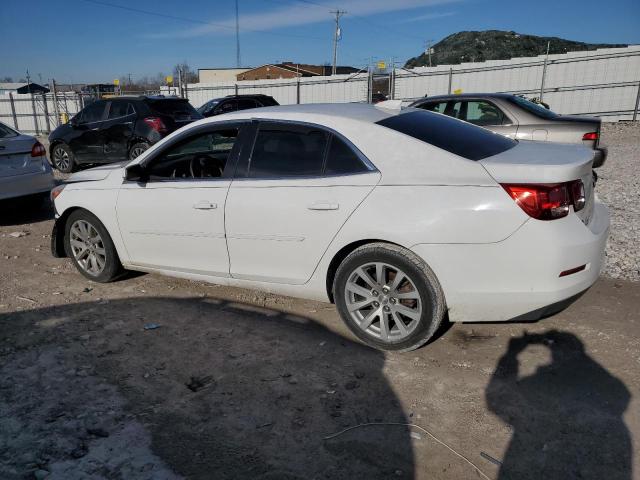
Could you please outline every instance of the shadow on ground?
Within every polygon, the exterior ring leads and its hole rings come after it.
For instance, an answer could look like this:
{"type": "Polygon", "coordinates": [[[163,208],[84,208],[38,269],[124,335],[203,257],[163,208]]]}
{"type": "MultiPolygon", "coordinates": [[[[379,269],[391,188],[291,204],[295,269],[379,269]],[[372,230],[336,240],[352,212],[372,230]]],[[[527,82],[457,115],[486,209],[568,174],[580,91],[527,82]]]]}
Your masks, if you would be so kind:
{"type": "Polygon", "coordinates": [[[405,415],[383,373],[383,354],[341,337],[309,319],[274,310],[207,298],[129,298],[120,300],[90,302],[0,315],[0,419],[0,474],[11,479],[37,468],[51,472],[50,478],[114,478],[113,474],[132,478],[167,478],[164,468],[191,479],[414,478],[414,460],[409,432],[405,427],[381,426],[354,429],[327,441],[324,437],[350,426],[368,422],[407,422],[405,415]]]}
{"type": "Polygon", "coordinates": [[[31,223],[46,221],[54,218],[53,208],[48,198],[41,195],[22,198],[4,200],[0,201],[0,226],[16,226],[31,223]]]}
{"type": "Polygon", "coordinates": [[[513,427],[514,432],[500,468],[499,479],[611,479],[630,480],[632,476],[632,446],[631,435],[622,418],[631,398],[631,394],[622,381],[616,378],[587,354],[579,338],[568,332],[551,330],[542,334],[526,335],[511,340],[507,351],[500,360],[486,391],[486,398],[489,409],[513,427]],[[518,356],[533,345],[542,345],[551,352],[551,363],[537,369],[532,375],[522,376],[518,356]]]}

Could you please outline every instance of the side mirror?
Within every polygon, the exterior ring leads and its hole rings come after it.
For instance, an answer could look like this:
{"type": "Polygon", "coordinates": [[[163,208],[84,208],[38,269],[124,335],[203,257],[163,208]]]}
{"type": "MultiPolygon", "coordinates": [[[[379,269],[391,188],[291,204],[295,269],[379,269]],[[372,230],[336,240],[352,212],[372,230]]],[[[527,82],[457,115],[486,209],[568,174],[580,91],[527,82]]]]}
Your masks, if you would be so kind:
{"type": "Polygon", "coordinates": [[[129,181],[133,181],[141,183],[147,182],[149,177],[148,172],[144,166],[140,164],[133,164],[125,169],[125,180],[129,181]]]}

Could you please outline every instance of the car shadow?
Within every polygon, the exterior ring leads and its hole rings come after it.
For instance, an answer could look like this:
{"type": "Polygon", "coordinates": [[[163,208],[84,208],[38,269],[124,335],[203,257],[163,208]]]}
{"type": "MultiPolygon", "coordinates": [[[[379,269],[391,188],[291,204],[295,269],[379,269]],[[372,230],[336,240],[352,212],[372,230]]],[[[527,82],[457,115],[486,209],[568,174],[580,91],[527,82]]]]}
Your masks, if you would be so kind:
{"type": "MultiPolygon", "coordinates": [[[[309,318],[277,310],[212,298],[179,298],[157,297],[97,301],[0,314],[0,345],[16,346],[0,363],[0,378],[4,379],[0,396],[20,405],[21,430],[34,432],[32,444],[24,446],[37,455],[59,451],[51,444],[65,445],[64,436],[77,434],[57,427],[60,415],[91,419],[105,387],[77,386],[79,368],[112,385],[126,398],[128,415],[143,422],[151,437],[152,450],[176,473],[190,479],[414,478],[414,460],[410,433],[406,426],[363,426],[342,432],[346,428],[372,422],[408,423],[405,413],[383,372],[385,360],[383,353],[346,339],[309,318]],[[56,349],[58,371],[47,372],[26,359],[27,352],[33,352],[33,358],[44,358],[46,350],[56,349]],[[15,372],[1,365],[17,364],[15,372]],[[31,384],[20,372],[32,377],[31,384]]],[[[103,449],[100,438],[85,442],[85,458],[92,457],[91,469],[70,453],[58,453],[79,473],[99,472],[105,479],[140,460],[133,457],[114,466],[114,462],[97,465],[91,452],[103,449]]],[[[0,431],[0,443],[9,447],[6,457],[21,461],[11,436],[0,431]]],[[[102,412],[102,428],[107,436],[120,427],[102,412]]],[[[108,455],[122,459],[122,453],[114,450],[108,455]]]]}
{"type": "Polygon", "coordinates": [[[32,223],[36,223],[53,219],[54,215],[53,207],[46,195],[39,195],[20,198],[4,200],[0,201],[0,226],[17,226],[32,223]]]}
{"type": "Polygon", "coordinates": [[[489,409],[513,428],[513,434],[500,468],[498,479],[611,479],[630,480],[632,468],[632,444],[631,435],[623,420],[623,415],[631,399],[631,394],[622,381],[612,375],[585,352],[584,346],[578,337],[568,332],[552,330],[543,333],[512,338],[507,351],[501,358],[486,390],[486,401],[489,409]],[[550,351],[552,363],[539,367],[532,375],[520,376],[518,355],[533,345],[542,345],[550,351]]]}

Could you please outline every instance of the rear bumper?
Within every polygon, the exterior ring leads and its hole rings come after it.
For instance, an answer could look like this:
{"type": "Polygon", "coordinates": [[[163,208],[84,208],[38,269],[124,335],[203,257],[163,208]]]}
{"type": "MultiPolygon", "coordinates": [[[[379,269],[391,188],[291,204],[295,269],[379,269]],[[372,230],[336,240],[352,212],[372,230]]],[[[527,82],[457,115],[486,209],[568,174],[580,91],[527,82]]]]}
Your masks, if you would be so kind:
{"type": "Polygon", "coordinates": [[[607,147],[598,147],[594,149],[594,156],[593,163],[592,167],[595,168],[601,167],[605,162],[607,158],[608,152],[608,151],[607,147]]]}
{"type": "Polygon", "coordinates": [[[603,204],[595,202],[592,220],[586,227],[575,214],[565,218],[548,222],[529,220],[509,238],[501,242],[491,244],[417,245],[411,248],[429,264],[440,281],[446,298],[450,321],[489,322],[516,320],[535,320],[559,311],[578,295],[588,289],[597,279],[601,270],[606,242],[609,230],[609,212],[603,204]],[[584,270],[561,278],[560,273],[584,265],[584,270]]]}
{"type": "Polygon", "coordinates": [[[0,177],[0,200],[32,195],[50,191],[55,186],[53,176],[50,168],[47,164],[47,169],[35,173],[5,177],[0,177]]]}

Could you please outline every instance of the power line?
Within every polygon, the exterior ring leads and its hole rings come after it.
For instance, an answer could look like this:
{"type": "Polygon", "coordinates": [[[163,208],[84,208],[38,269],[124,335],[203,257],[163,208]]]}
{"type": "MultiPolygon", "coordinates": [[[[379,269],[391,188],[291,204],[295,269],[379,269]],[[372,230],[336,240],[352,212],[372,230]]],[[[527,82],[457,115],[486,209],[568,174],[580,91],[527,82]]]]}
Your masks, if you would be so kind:
{"type": "MultiPolygon", "coordinates": [[[[235,26],[224,24],[198,20],[166,14],[115,4],[109,2],[98,0],[79,0],[88,3],[115,8],[142,14],[186,22],[204,25],[233,30],[236,30],[235,26]]],[[[278,36],[301,38],[307,39],[324,40],[319,37],[307,36],[274,32],[262,30],[248,29],[245,28],[244,31],[248,32],[278,36]]]]}

